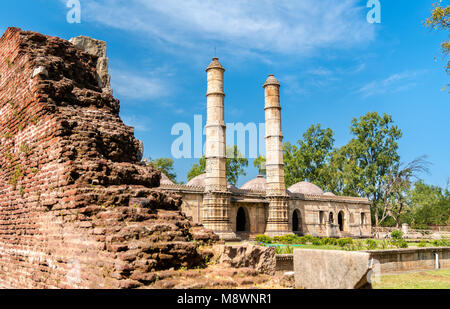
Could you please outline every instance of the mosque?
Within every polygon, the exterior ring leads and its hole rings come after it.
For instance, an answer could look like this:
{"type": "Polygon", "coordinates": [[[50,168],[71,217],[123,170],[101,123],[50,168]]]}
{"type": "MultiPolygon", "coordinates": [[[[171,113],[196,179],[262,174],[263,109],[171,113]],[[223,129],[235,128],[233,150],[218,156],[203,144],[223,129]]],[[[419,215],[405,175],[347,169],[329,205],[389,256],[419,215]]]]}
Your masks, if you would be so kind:
{"type": "Polygon", "coordinates": [[[239,189],[226,182],[226,152],[224,110],[224,68],[220,63],[218,58],[214,58],[207,69],[207,111],[206,138],[206,173],[196,177],[184,185],[173,184],[164,174],[161,180],[161,190],[177,193],[183,196],[182,211],[196,223],[200,223],[212,230],[224,240],[248,239],[260,234],[279,236],[290,234],[336,237],[366,238],[371,236],[370,201],[364,198],[337,196],[329,192],[324,192],[316,185],[306,182],[299,182],[286,189],[284,177],[284,169],[282,145],[283,136],[281,126],[280,84],[274,76],[270,74],[264,85],[265,96],[266,148],[266,177],[260,176],[247,182],[239,189]]]}

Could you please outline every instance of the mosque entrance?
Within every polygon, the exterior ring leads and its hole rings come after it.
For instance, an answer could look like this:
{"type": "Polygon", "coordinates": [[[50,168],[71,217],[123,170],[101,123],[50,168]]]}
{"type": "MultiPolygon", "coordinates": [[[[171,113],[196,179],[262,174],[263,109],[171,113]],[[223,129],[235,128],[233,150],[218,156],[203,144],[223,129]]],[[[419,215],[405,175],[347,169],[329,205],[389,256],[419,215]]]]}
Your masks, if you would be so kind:
{"type": "Polygon", "coordinates": [[[299,210],[297,209],[296,209],[293,214],[292,223],[292,231],[297,234],[302,232],[301,219],[301,214],[299,210]]]}
{"type": "Polygon", "coordinates": [[[245,210],[242,206],[238,210],[236,220],[236,231],[239,232],[248,232],[249,230],[249,225],[247,221],[247,218],[245,210]]]}
{"type": "Polygon", "coordinates": [[[339,212],[338,217],[338,221],[339,229],[342,233],[344,230],[344,214],[341,210],[341,212],[339,212]]]}

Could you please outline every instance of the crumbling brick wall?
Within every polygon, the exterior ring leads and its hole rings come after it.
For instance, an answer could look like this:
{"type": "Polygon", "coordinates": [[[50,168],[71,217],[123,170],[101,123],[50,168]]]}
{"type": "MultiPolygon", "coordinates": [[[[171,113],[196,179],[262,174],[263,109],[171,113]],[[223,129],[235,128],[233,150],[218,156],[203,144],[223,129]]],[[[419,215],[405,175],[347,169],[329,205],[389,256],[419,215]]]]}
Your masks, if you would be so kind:
{"type": "Polygon", "coordinates": [[[160,172],[139,163],[142,155],[140,143],[134,136],[133,128],[124,125],[119,116],[119,101],[98,86],[97,58],[82,51],[67,41],[10,27],[0,39],[0,283],[1,288],[129,288],[146,286],[155,281],[154,271],[171,268],[200,266],[205,257],[198,249],[199,243],[217,240],[217,236],[199,226],[195,226],[180,212],[181,198],[158,191],[160,172]]]}

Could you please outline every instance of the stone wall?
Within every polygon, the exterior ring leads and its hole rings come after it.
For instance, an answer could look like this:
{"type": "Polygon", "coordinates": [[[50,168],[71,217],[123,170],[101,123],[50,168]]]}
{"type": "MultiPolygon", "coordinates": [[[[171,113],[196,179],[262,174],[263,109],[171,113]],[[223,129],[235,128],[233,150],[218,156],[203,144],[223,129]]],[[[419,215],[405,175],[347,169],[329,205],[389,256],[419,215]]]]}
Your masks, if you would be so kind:
{"type": "Polygon", "coordinates": [[[450,268],[450,247],[436,247],[432,248],[414,248],[408,249],[386,250],[380,250],[368,251],[373,259],[379,261],[381,269],[381,273],[401,272],[415,270],[432,270],[436,269],[436,254],[438,254],[439,260],[439,268],[450,268]]]}
{"type": "Polygon", "coordinates": [[[199,243],[217,240],[217,236],[199,226],[194,226],[180,210],[181,200],[179,196],[158,191],[161,173],[140,163],[142,152],[140,143],[134,136],[133,128],[126,126],[119,117],[119,101],[99,86],[97,70],[98,57],[86,53],[64,40],[10,27],[0,39],[0,284],[0,288],[129,288],[150,285],[155,279],[151,271],[172,268],[201,266],[205,257],[198,250],[199,243]]]}
{"type": "MultiPolygon", "coordinates": [[[[401,249],[365,251],[371,254],[371,258],[379,261],[381,273],[403,272],[407,271],[426,270],[432,270],[436,268],[436,252],[439,256],[439,267],[443,269],[450,268],[450,247],[433,247],[431,248],[419,248],[401,249]]],[[[294,271],[294,267],[293,254],[287,254],[283,255],[276,255],[276,272],[283,272],[294,271]]]]}

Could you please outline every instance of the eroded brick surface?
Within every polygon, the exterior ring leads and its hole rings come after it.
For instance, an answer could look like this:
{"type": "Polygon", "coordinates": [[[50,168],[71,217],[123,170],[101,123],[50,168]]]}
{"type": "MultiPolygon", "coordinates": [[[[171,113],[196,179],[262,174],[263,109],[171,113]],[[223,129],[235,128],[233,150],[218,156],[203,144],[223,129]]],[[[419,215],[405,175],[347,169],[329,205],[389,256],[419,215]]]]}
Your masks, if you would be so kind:
{"type": "Polygon", "coordinates": [[[139,163],[141,159],[140,143],[134,136],[133,128],[124,125],[119,116],[119,101],[100,88],[96,71],[97,58],[81,51],[65,40],[9,27],[0,40],[0,288],[128,288],[145,287],[155,282],[155,272],[172,268],[194,268],[202,265],[208,256],[198,251],[198,245],[217,240],[217,236],[199,226],[193,226],[185,215],[180,212],[181,197],[158,191],[160,172],[139,163]]]}

